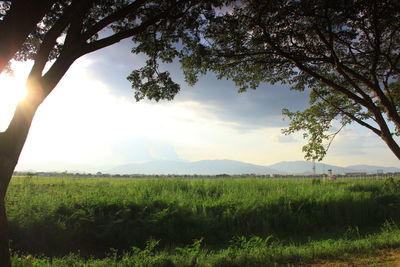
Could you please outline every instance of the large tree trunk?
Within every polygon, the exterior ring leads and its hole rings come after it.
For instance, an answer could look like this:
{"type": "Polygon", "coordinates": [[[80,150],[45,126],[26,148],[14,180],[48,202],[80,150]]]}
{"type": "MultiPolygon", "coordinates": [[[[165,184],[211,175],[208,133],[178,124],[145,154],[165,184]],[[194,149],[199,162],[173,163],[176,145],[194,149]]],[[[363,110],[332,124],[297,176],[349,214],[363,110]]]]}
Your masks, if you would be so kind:
{"type": "Polygon", "coordinates": [[[380,129],[380,133],[378,133],[374,132],[385,142],[387,146],[398,159],[400,160],[400,147],[399,145],[393,137],[393,135],[389,128],[389,127],[381,112],[378,108],[375,109],[371,110],[374,114],[375,120],[377,124],[378,124],[380,129]]]}
{"type": "Polygon", "coordinates": [[[21,47],[28,37],[34,30],[36,26],[45,15],[49,11],[55,0],[45,0],[35,1],[17,0],[12,2],[11,7],[2,21],[0,21],[0,73],[8,63],[14,56],[15,54],[21,47]]]}
{"type": "Polygon", "coordinates": [[[0,266],[5,267],[10,266],[10,260],[8,234],[8,223],[6,214],[5,203],[6,192],[14,170],[17,163],[28,134],[30,126],[37,108],[43,99],[41,99],[33,94],[31,94],[17,105],[13,118],[11,121],[9,126],[6,131],[0,134],[0,266]]]}
{"type": "Polygon", "coordinates": [[[395,156],[400,160],[400,148],[398,144],[393,138],[391,134],[392,133],[387,133],[389,134],[382,134],[381,138],[386,144],[395,156]]]}
{"type": "Polygon", "coordinates": [[[4,199],[0,200],[0,265],[6,267],[11,266],[10,259],[9,247],[8,234],[8,224],[6,215],[5,204],[4,199]]]}

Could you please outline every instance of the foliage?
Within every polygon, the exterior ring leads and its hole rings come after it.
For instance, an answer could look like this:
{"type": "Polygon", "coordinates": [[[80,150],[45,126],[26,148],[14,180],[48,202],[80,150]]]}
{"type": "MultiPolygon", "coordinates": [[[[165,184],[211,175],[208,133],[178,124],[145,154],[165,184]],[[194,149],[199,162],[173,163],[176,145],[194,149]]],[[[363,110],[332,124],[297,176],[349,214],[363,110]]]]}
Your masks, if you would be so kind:
{"type": "MultiPolygon", "coordinates": [[[[178,93],[180,86],[172,81],[168,71],[160,72],[158,60],[170,63],[178,54],[175,47],[184,36],[184,32],[194,30],[198,24],[197,19],[209,13],[213,14],[213,9],[221,6],[225,2],[221,0],[214,0],[202,1],[194,0],[188,1],[176,0],[172,1],[132,0],[58,0],[53,2],[51,8],[15,54],[14,59],[20,61],[31,60],[35,61],[29,79],[45,78],[44,72],[46,64],[52,66],[45,72],[52,76],[51,69],[59,65],[65,65],[69,66],[78,58],[84,55],[114,44],[126,38],[132,38],[132,53],[145,53],[149,55],[149,59],[144,67],[133,71],[128,79],[136,90],[135,96],[137,101],[145,98],[157,100],[166,99],[170,100],[178,93]],[[163,39],[155,44],[154,39],[163,39]]],[[[6,16],[9,11],[9,4],[5,3],[0,6],[0,16],[6,16]]],[[[61,79],[63,72],[57,79],[61,79]]]]}
{"type": "MultiPolygon", "coordinates": [[[[197,266],[201,267],[242,266],[295,266],[309,263],[317,259],[337,259],[345,261],[353,254],[373,254],[374,250],[381,249],[395,248],[400,245],[399,230],[389,231],[385,230],[378,234],[372,234],[362,238],[356,239],[346,239],[314,241],[304,245],[291,245],[259,246],[256,244],[252,244],[252,249],[241,249],[234,247],[212,251],[200,250],[198,257],[199,258],[195,266],[185,254],[175,254],[168,251],[157,251],[153,256],[145,258],[141,261],[134,255],[127,253],[120,258],[114,256],[110,256],[102,259],[84,259],[75,254],[70,254],[66,256],[57,258],[36,257],[31,255],[20,256],[14,255],[13,260],[13,266],[22,267],[42,266],[67,267],[73,266],[80,267],[103,267],[148,266],[182,267],[197,266]]],[[[252,243],[248,239],[243,239],[244,243],[252,243]]]]}
{"type": "Polygon", "coordinates": [[[391,177],[392,178],[387,179],[384,184],[384,188],[385,192],[392,193],[400,193],[400,180],[396,180],[391,177]]]}
{"type": "MultiPolygon", "coordinates": [[[[187,30],[179,30],[181,41],[180,45],[171,48],[170,56],[178,51],[187,83],[194,84],[199,76],[209,71],[215,72],[218,78],[227,78],[233,80],[241,92],[250,88],[255,89],[262,83],[289,83],[293,90],[303,91],[310,95],[310,108],[303,111],[291,112],[284,110],[284,115],[291,119],[291,125],[283,132],[288,134],[298,131],[305,131],[304,137],[308,139],[308,144],[303,148],[306,158],[319,160],[323,158],[332,139],[343,126],[355,122],[367,128],[383,139],[396,156],[400,158],[400,149],[392,135],[399,133],[400,125],[398,89],[400,69],[400,21],[399,17],[400,3],[395,0],[373,1],[368,0],[334,1],[317,0],[287,1],[279,0],[263,1],[248,0],[239,2],[225,1],[225,7],[216,11],[212,10],[197,18],[195,25],[196,29],[186,24],[187,30]]],[[[171,31],[152,39],[153,47],[161,46],[175,35],[171,31]]],[[[139,50],[150,55],[155,51],[139,50]]]]}

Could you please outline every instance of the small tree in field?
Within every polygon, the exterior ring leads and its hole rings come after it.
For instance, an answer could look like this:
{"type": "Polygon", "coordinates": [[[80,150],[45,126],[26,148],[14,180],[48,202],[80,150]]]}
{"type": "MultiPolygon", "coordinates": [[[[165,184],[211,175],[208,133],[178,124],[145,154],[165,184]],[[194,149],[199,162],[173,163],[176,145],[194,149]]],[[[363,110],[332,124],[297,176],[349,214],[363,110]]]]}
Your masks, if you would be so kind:
{"type": "MultiPolygon", "coordinates": [[[[213,6],[221,5],[218,0],[201,1],[197,0],[44,0],[36,1],[15,0],[11,1],[0,1],[0,72],[7,69],[11,58],[18,60],[33,60],[34,64],[27,79],[28,94],[17,106],[13,117],[6,131],[0,133],[0,266],[10,266],[10,261],[6,212],[5,207],[5,195],[20,154],[25,142],[36,111],[39,106],[53,90],[75,60],[84,55],[114,44],[126,38],[133,38],[133,52],[143,51],[152,56],[143,69],[133,72],[132,76],[140,77],[139,73],[146,73],[145,81],[140,81],[141,90],[136,93],[136,98],[140,99],[146,96],[150,99],[171,99],[179,90],[179,86],[171,81],[168,72],[158,72],[157,58],[169,62],[177,55],[172,47],[187,30],[197,28],[197,18],[213,15],[213,6]],[[151,40],[163,36],[163,43],[154,44],[151,40]]],[[[137,86],[139,81],[135,81],[132,86],[137,86]]]]}

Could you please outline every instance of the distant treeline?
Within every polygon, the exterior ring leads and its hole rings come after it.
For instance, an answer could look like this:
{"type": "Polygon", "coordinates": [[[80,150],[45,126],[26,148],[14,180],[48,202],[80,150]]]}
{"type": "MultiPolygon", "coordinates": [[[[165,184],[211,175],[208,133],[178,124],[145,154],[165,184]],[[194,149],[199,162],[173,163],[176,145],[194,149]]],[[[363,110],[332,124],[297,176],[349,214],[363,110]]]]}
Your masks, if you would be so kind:
{"type": "MultiPolygon", "coordinates": [[[[95,173],[90,173],[70,172],[66,171],[62,172],[27,172],[15,171],[13,176],[38,177],[60,177],[83,178],[153,178],[205,178],[209,179],[226,178],[247,178],[251,177],[260,178],[327,178],[332,176],[325,174],[318,174],[314,175],[310,174],[256,174],[252,173],[244,174],[221,174],[213,175],[193,174],[189,175],[175,174],[112,174],[99,172],[95,173]]],[[[400,172],[376,173],[370,174],[363,172],[353,172],[355,173],[338,174],[333,177],[337,178],[358,177],[360,178],[365,177],[400,177],[400,172]]]]}

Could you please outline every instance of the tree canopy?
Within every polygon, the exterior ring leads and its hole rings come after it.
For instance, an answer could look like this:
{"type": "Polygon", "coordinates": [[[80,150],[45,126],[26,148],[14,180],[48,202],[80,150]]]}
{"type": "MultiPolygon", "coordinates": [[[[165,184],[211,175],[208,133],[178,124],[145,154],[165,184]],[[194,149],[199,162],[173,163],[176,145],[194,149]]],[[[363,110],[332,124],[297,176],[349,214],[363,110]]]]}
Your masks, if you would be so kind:
{"type": "MultiPolygon", "coordinates": [[[[367,128],[380,137],[400,160],[400,150],[395,135],[399,135],[400,125],[399,79],[400,69],[400,2],[395,0],[354,0],[336,1],[314,0],[270,0],[266,1],[247,0],[238,2],[225,2],[225,6],[213,14],[205,15],[198,20],[197,28],[184,34],[179,54],[186,80],[193,85],[199,77],[209,71],[215,72],[219,78],[227,78],[233,80],[241,91],[255,89],[262,83],[288,83],[292,90],[304,91],[310,95],[310,107],[303,111],[290,112],[287,108],[282,113],[291,120],[290,126],[282,131],[287,134],[302,130],[309,143],[303,147],[306,158],[320,160],[324,157],[332,139],[346,124],[357,123],[367,128]]],[[[164,42],[161,36],[154,44],[164,42]]]]}

